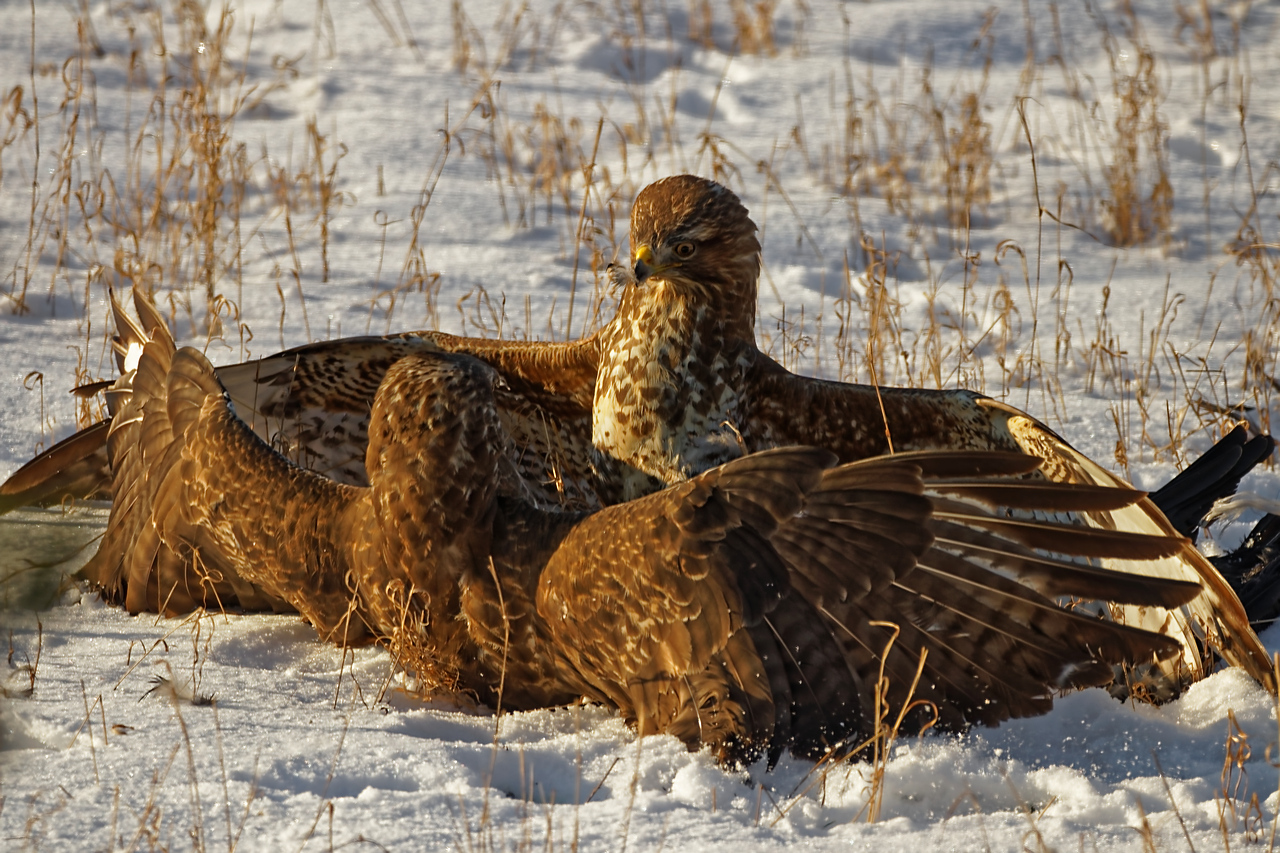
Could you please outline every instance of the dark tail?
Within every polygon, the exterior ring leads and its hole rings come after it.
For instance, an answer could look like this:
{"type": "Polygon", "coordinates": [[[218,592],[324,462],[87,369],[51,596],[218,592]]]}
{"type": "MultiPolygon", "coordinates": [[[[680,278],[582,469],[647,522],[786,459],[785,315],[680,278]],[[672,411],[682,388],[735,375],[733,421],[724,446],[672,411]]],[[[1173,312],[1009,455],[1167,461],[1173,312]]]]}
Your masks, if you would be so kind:
{"type": "Polygon", "coordinates": [[[1240,599],[1252,627],[1259,632],[1271,626],[1280,615],[1280,516],[1268,513],[1255,526],[1240,546],[1232,552],[1209,559],[1229,583],[1240,599]]]}
{"type": "MultiPolygon", "coordinates": [[[[1207,514],[1215,502],[1234,494],[1243,476],[1269,457],[1276,441],[1266,434],[1248,438],[1244,426],[1237,426],[1203,455],[1150,497],[1181,533],[1195,540],[1207,514]]],[[[1258,630],[1266,629],[1280,614],[1280,516],[1268,514],[1257,524],[1239,547],[1232,552],[1208,558],[1241,600],[1251,625],[1258,630]]]]}
{"type": "Polygon", "coordinates": [[[1265,434],[1248,438],[1245,426],[1237,426],[1166,485],[1150,494],[1150,498],[1181,534],[1195,541],[1204,518],[1216,501],[1234,494],[1243,476],[1269,457],[1275,445],[1275,440],[1265,434]]]}

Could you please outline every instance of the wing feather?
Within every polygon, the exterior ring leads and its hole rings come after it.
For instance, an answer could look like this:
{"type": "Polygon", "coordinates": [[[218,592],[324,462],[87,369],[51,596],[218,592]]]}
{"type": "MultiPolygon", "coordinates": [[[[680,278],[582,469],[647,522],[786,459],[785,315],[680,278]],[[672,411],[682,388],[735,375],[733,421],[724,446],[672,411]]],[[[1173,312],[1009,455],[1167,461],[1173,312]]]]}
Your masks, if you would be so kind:
{"type": "MultiPolygon", "coordinates": [[[[881,388],[797,377],[761,353],[746,376],[744,434],[750,450],[786,443],[814,444],[832,450],[845,462],[887,454],[891,435],[894,451],[941,450],[988,450],[1021,451],[1043,460],[1039,475],[1055,483],[1132,489],[1126,483],[1078,452],[1041,423],[1014,408],[971,392],[881,388]],[[796,418],[794,412],[812,412],[808,417],[796,418]]],[[[1179,683],[1205,675],[1205,646],[1214,650],[1232,665],[1241,666],[1264,685],[1274,685],[1269,660],[1234,592],[1212,565],[1187,542],[1159,560],[1139,560],[1123,555],[1103,561],[1106,568],[1143,577],[1160,577],[1200,586],[1200,594],[1181,607],[1117,604],[1110,608],[1113,617],[1129,625],[1171,634],[1183,648],[1183,654],[1160,664],[1166,679],[1179,683]]],[[[1076,511],[1072,523],[1099,531],[1125,531],[1147,537],[1147,545],[1179,533],[1148,497],[1131,502],[1117,493],[1120,506],[1076,511]]],[[[1072,491],[1086,504],[1093,499],[1085,488],[1072,491]]],[[[1013,532],[1018,523],[999,523],[1005,532],[1013,532]]]]}
{"type": "Polygon", "coordinates": [[[809,447],[761,454],[732,462],[658,493],[595,513],[583,520],[565,537],[539,581],[538,609],[560,639],[562,651],[587,680],[612,697],[628,696],[622,710],[645,732],[670,730],[691,745],[710,744],[721,754],[740,761],[791,735],[794,689],[803,681],[795,662],[782,656],[764,622],[788,597],[787,567],[768,541],[768,534],[802,507],[804,492],[819,483],[831,455],[809,447]],[[769,644],[762,654],[752,637],[769,644]]]}

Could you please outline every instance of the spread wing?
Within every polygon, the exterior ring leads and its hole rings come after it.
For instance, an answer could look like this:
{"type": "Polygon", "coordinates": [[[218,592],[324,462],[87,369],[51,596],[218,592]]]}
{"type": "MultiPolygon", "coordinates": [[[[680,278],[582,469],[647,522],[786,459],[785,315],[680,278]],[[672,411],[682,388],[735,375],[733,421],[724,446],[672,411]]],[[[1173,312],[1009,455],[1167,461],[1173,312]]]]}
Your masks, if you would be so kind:
{"type": "Polygon", "coordinates": [[[139,320],[134,322],[112,298],[119,336],[116,350],[122,377],[107,391],[112,416],[106,439],[114,496],[108,527],[97,551],[80,573],[109,599],[124,604],[132,613],[145,610],[176,614],[199,608],[298,609],[323,633],[357,640],[365,628],[349,618],[351,596],[345,585],[346,551],[334,540],[351,509],[355,490],[298,469],[270,449],[236,417],[210,363],[196,349],[177,350],[164,321],[147,300],[136,297],[139,320]]]}
{"type": "MultiPolygon", "coordinates": [[[[804,568],[793,574],[793,582],[809,596],[847,645],[850,664],[865,682],[874,683],[883,671],[891,708],[904,705],[923,653],[923,673],[913,697],[933,704],[944,727],[953,728],[1045,712],[1061,689],[1109,684],[1116,676],[1116,666],[1174,657],[1180,648],[1171,638],[1098,619],[1086,611],[1059,607],[1057,596],[1084,594],[1145,605],[1177,606],[1198,592],[1197,584],[1134,579],[1081,561],[1102,556],[1144,560],[1162,557],[1181,546],[1180,539],[1084,530],[1066,524],[1010,517],[1009,505],[1061,512],[1122,507],[1140,499],[1141,493],[1126,489],[1068,486],[1023,479],[1039,461],[1020,454],[964,451],[907,453],[850,464],[829,472],[820,490],[810,497],[805,516],[859,523],[886,502],[876,489],[887,479],[915,479],[929,514],[922,523],[932,540],[911,571],[885,575],[857,590],[846,590],[804,568]]],[[[872,540],[854,559],[884,550],[872,540]]],[[[780,548],[794,567],[805,567],[804,559],[790,556],[789,547],[780,548]]],[[[785,526],[775,541],[788,537],[785,526]]]]}
{"type": "Polygon", "coordinates": [[[376,392],[389,366],[407,355],[454,352],[476,356],[496,369],[507,387],[494,391],[498,409],[519,453],[519,464],[529,482],[543,491],[548,502],[590,506],[595,500],[589,470],[591,388],[595,382],[595,338],[565,343],[516,342],[461,338],[432,331],[384,337],[350,338],[307,345],[259,360],[218,368],[218,374],[243,420],[293,462],[338,481],[359,485],[367,483],[364,461],[370,410],[376,392]]]}
{"type": "MultiPolygon", "coordinates": [[[[198,606],[269,605],[301,612],[325,639],[348,644],[371,636],[387,643],[400,661],[445,689],[463,686],[490,700],[502,676],[501,655],[478,654],[467,621],[458,617],[494,609],[512,618],[515,636],[535,639],[528,661],[513,660],[511,675],[521,683],[514,693],[528,705],[564,703],[582,692],[556,680],[555,655],[547,655],[545,636],[529,628],[533,614],[503,613],[503,598],[484,585],[500,492],[520,502],[528,490],[511,463],[511,451],[492,394],[498,374],[473,357],[434,351],[400,357],[380,378],[369,417],[368,486],[345,485],[298,466],[267,445],[237,414],[212,365],[196,349],[176,349],[161,320],[136,355],[136,364],[111,391],[118,406],[109,443],[116,495],[107,533],[84,573],[93,583],[130,608],[182,612],[198,606]]],[[[522,565],[507,573],[509,601],[531,600],[533,590],[519,588],[522,565]]]]}
{"type": "Polygon", "coordinates": [[[270,450],[235,416],[205,357],[193,349],[176,350],[162,325],[152,329],[153,339],[144,345],[138,364],[114,389],[122,404],[112,422],[108,445],[116,493],[106,535],[81,575],[132,611],[148,610],[177,614],[199,607],[296,608],[324,634],[355,641],[364,631],[357,619],[349,625],[351,595],[345,587],[346,552],[332,536],[351,507],[353,490],[301,471],[270,450]]]}
{"type": "Polygon", "coordinates": [[[0,516],[22,506],[52,505],[72,500],[109,499],[112,479],[107,450],[107,435],[110,425],[109,419],[94,424],[57,443],[22,466],[0,485],[0,516]]]}
{"type": "MultiPolygon", "coordinates": [[[[581,684],[559,664],[531,605],[541,553],[534,547],[507,564],[512,547],[491,558],[497,540],[519,535],[520,509],[555,517],[529,500],[530,489],[517,470],[494,393],[501,376],[482,362],[465,354],[425,351],[398,358],[381,376],[369,417],[368,486],[341,485],[292,463],[271,448],[232,411],[227,394],[209,395],[191,432],[210,453],[195,459],[187,475],[205,473],[225,494],[210,491],[184,496],[200,529],[216,529],[219,543],[234,554],[240,574],[265,583],[264,575],[328,639],[349,641],[361,624],[388,646],[400,664],[416,671],[424,683],[440,689],[465,689],[494,705],[502,695],[505,707],[544,707],[582,696],[581,684]],[[224,478],[212,472],[222,453],[233,453],[238,463],[224,478]],[[234,491],[240,479],[257,482],[252,497],[234,491]],[[230,513],[225,508],[256,499],[247,513],[230,513]]],[[[203,381],[210,389],[219,387],[211,367],[194,351],[182,350],[177,358],[203,363],[203,381]]]]}
{"type": "MultiPolygon", "coordinates": [[[[515,461],[538,498],[551,506],[594,507],[606,500],[590,470],[591,399],[599,356],[597,336],[565,343],[546,343],[463,338],[436,332],[416,332],[384,337],[349,338],[310,344],[261,359],[217,368],[218,378],[230,396],[236,411],[265,441],[295,463],[343,483],[362,485],[368,482],[364,462],[371,405],[382,378],[394,362],[413,353],[464,353],[477,357],[496,369],[507,387],[495,389],[496,405],[513,442],[515,461]]],[[[0,486],[0,514],[20,506],[110,496],[111,476],[106,445],[108,425],[105,421],[82,430],[29,461],[0,486]]],[[[143,321],[139,324],[116,311],[116,355],[122,374],[129,346],[140,347],[149,337],[149,329],[165,321],[143,296],[135,293],[135,307],[143,321]]]]}
{"type": "MultiPolygon", "coordinates": [[[[816,486],[832,457],[824,451],[809,448],[761,454],[733,462],[655,494],[603,510],[584,519],[566,536],[542,573],[538,589],[537,608],[558,639],[561,651],[592,689],[634,721],[641,735],[670,731],[692,747],[711,745],[722,759],[747,759],[772,743],[780,716],[790,714],[790,682],[775,653],[758,648],[756,640],[767,640],[766,620],[790,598],[786,566],[766,538],[779,519],[789,517],[803,505],[803,494],[816,486]]],[[[815,688],[849,694],[832,705],[857,706],[852,679],[834,670],[815,688]]]]}
{"type": "Polygon", "coordinates": [[[906,704],[918,661],[925,651],[924,676],[915,696],[936,704],[942,722],[954,727],[1043,712],[1061,689],[1110,683],[1116,666],[1172,658],[1180,653],[1177,640],[1060,607],[1051,596],[1088,591],[1141,606],[1177,606],[1198,592],[1198,584],[1134,578],[1069,558],[1159,559],[1182,547],[1182,540],[1012,518],[1003,510],[1012,503],[1053,512],[1116,510],[1142,498],[1131,489],[1064,485],[1024,479],[1040,462],[1023,454],[1003,452],[926,453],[881,457],[822,471],[830,457],[813,448],[786,448],[749,455],[648,497],[606,509],[579,523],[550,560],[539,585],[538,608],[559,638],[562,652],[595,690],[634,719],[641,733],[669,730],[693,746],[712,743],[722,757],[747,758],[766,744],[816,757],[837,749],[853,750],[874,728],[872,688],[884,668],[891,706],[906,704]]]}
{"type": "MultiPolygon", "coordinates": [[[[833,450],[843,462],[890,452],[887,436],[892,437],[894,451],[929,449],[1020,450],[1043,460],[1039,475],[1055,482],[1128,488],[1125,482],[1078,452],[1044,425],[1017,409],[971,392],[881,388],[811,379],[790,373],[762,355],[748,375],[744,437],[750,450],[785,443],[815,444],[833,450]]],[[[1107,569],[1198,584],[1201,592],[1182,607],[1115,605],[1109,615],[1125,624],[1170,634],[1182,647],[1182,654],[1161,664],[1163,679],[1174,682],[1194,680],[1206,675],[1211,649],[1232,665],[1240,666],[1265,685],[1273,682],[1269,660],[1233,590],[1188,540],[1175,553],[1156,561],[1106,560],[1107,569]]],[[[1121,508],[1071,513],[1071,521],[1077,525],[1157,536],[1175,536],[1178,532],[1148,497],[1121,508]]]]}
{"type": "MultiPolygon", "coordinates": [[[[182,393],[170,394],[169,384],[175,345],[162,321],[146,331],[124,315],[112,301],[131,342],[117,353],[125,373],[109,390],[109,404],[115,414],[106,433],[106,447],[116,499],[100,548],[80,572],[113,601],[124,604],[132,613],[147,610],[175,614],[201,607],[243,606],[253,608],[289,609],[286,603],[239,577],[221,552],[211,547],[196,555],[201,536],[175,510],[171,494],[175,483],[181,483],[181,461],[191,420],[182,393]]],[[[204,394],[196,394],[197,407],[204,394]]]]}
{"type": "MultiPolygon", "coordinates": [[[[1222,657],[1229,664],[1243,668],[1263,685],[1275,685],[1269,656],[1252,629],[1240,601],[1225,579],[1187,539],[1181,549],[1166,559],[1142,563],[1119,560],[1108,563],[1108,567],[1146,577],[1157,577],[1198,583],[1202,591],[1182,608],[1138,607],[1119,604],[1111,608],[1112,616],[1123,623],[1168,633],[1183,645],[1183,653],[1172,665],[1185,677],[1194,680],[1205,676],[1211,670],[1212,658],[1203,651],[1206,647],[1222,657]]],[[[991,400],[981,400],[982,407],[991,412],[992,423],[1012,436],[1028,452],[1046,459],[1045,473],[1057,482],[1125,486],[1124,481],[1074,449],[1039,422],[1013,408],[991,400]]],[[[1129,531],[1150,535],[1177,535],[1176,529],[1148,497],[1132,505],[1112,512],[1081,513],[1079,518],[1090,527],[1129,531]]]]}

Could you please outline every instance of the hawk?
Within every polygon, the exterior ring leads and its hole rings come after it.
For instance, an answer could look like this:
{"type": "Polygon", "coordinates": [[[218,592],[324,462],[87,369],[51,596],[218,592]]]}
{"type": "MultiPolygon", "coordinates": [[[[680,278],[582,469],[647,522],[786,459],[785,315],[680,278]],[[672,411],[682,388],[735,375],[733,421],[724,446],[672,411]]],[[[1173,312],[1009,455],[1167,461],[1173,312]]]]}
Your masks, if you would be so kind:
{"type": "MultiPolygon", "coordinates": [[[[367,486],[344,484],[287,460],[243,421],[209,361],[197,349],[177,349],[162,320],[139,299],[142,322],[129,327],[131,367],[111,389],[115,411],[107,441],[114,481],[109,527],[87,569],[110,597],[159,596],[158,608],[199,604],[224,595],[292,607],[332,642],[382,641],[440,689],[461,691],[503,709],[549,707],[583,696],[617,707],[642,735],[667,732],[730,763],[790,750],[813,758],[854,752],[875,729],[880,687],[863,662],[878,659],[898,626],[936,638],[928,653],[947,659],[946,687],[931,692],[937,723],[952,729],[1045,711],[1059,690],[1110,682],[1112,667],[1180,657],[1178,640],[1057,606],[1051,597],[1087,592],[1137,606],[1174,607],[1199,593],[1198,583],[1135,577],[1072,562],[1067,557],[1157,560],[1185,547],[1179,536],[1148,536],[1009,517],[1008,506],[1033,507],[1050,514],[1115,511],[1142,499],[1135,490],[1028,480],[1040,460],[1010,451],[913,452],[837,465],[834,453],[814,446],[779,448],[741,456],[650,494],[594,511],[548,507],[521,476],[498,405],[499,372],[470,355],[440,351],[410,352],[387,368],[375,392],[368,423],[367,486]]],[[[909,688],[915,661],[884,660],[891,703],[909,688]]]]}
{"type": "MultiPolygon", "coordinates": [[[[1022,412],[973,392],[884,388],[819,380],[793,374],[759,351],[753,340],[759,248],[750,216],[732,192],[706,179],[679,175],[648,186],[637,198],[631,219],[634,266],[625,278],[619,312],[605,328],[582,340],[550,344],[469,339],[429,332],[322,342],[217,371],[240,417],[262,438],[296,463],[345,484],[365,486],[370,407],[386,371],[399,359],[413,353],[467,353],[488,363],[504,381],[493,393],[514,466],[539,506],[590,510],[648,493],[747,452],[794,444],[822,446],[845,462],[873,457],[892,449],[1023,450],[1044,460],[1038,475],[1058,482],[1123,486],[1123,482],[1079,453],[1045,426],[1022,412]]],[[[1263,680],[1269,672],[1266,657],[1233,593],[1203,557],[1189,547],[1155,567],[1137,568],[1203,584],[1205,590],[1187,609],[1172,613],[1117,604],[1110,609],[1130,623],[1176,631],[1185,656],[1165,674],[1176,682],[1204,674],[1203,643],[1263,680]]],[[[109,489],[111,471],[103,449],[109,427],[96,424],[43,454],[0,486],[0,507],[109,489]]],[[[1125,508],[1076,517],[1086,524],[1164,535],[1186,529],[1172,526],[1149,499],[1125,508]]],[[[1220,471],[1231,489],[1246,465],[1270,451],[1270,440],[1259,436],[1244,450],[1238,442],[1223,449],[1242,465],[1220,471]]],[[[1237,555],[1252,562],[1271,540],[1258,540],[1237,555]]],[[[1205,490],[1183,486],[1195,503],[1205,490]]]]}
{"type": "MultiPolygon", "coordinates": [[[[927,449],[1020,450],[1043,459],[1040,475],[1059,483],[1123,486],[1123,481],[1077,451],[1042,423],[1010,406],[972,392],[880,388],[796,376],[757,349],[754,338],[756,292],[761,260],[755,225],[735,193],[712,181],[689,174],[659,180],[641,191],[632,209],[630,239],[634,263],[613,322],[605,329],[593,403],[593,443],[618,472],[626,496],[678,480],[738,453],[791,444],[817,445],[833,451],[842,462],[894,452],[927,449]]],[[[1161,674],[1171,690],[1206,673],[1205,645],[1267,685],[1272,682],[1270,662],[1235,594],[1217,571],[1189,544],[1176,555],[1147,567],[1114,563],[1115,568],[1200,583],[1203,591],[1185,609],[1139,608],[1111,604],[1111,615],[1130,624],[1168,631],[1182,643],[1183,657],[1165,664],[1161,674]]],[[[1148,498],[1119,510],[1075,515],[1081,525],[1160,535],[1177,531],[1148,498]]]]}

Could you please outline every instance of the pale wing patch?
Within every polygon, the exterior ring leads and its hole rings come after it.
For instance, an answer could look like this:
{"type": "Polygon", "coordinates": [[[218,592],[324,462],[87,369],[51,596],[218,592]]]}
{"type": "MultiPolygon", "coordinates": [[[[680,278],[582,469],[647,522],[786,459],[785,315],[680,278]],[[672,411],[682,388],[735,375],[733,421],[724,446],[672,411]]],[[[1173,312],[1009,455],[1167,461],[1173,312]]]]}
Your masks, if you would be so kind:
{"type": "MultiPolygon", "coordinates": [[[[1203,592],[1186,606],[1172,610],[1156,607],[1112,606],[1112,617],[1125,624],[1165,633],[1183,643],[1184,653],[1176,662],[1194,680],[1206,675],[1206,663],[1198,649],[1206,643],[1232,665],[1240,666],[1265,685],[1272,681],[1269,657],[1251,628],[1240,601],[1216,569],[1188,541],[1177,555],[1159,560],[1141,561],[1105,560],[1106,568],[1137,575],[1199,582],[1203,592]]],[[[1066,444],[1043,425],[1023,413],[996,401],[984,400],[979,404],[992,410],[993,421],[1003,421],[1011,436],[1024,450],[1045,460],[1044,472],[1055,481],[1129,487],[1127,483],[1066,444]]],[[[1131,506],[1115,511],[1091,513],[1081,518],[1086,525],[1147,534],[1174,536],[1179,535],[1148,497],[1131,506]]],[[[1176,678],[1180,673],[1168,672],[1176,678]]]]}

